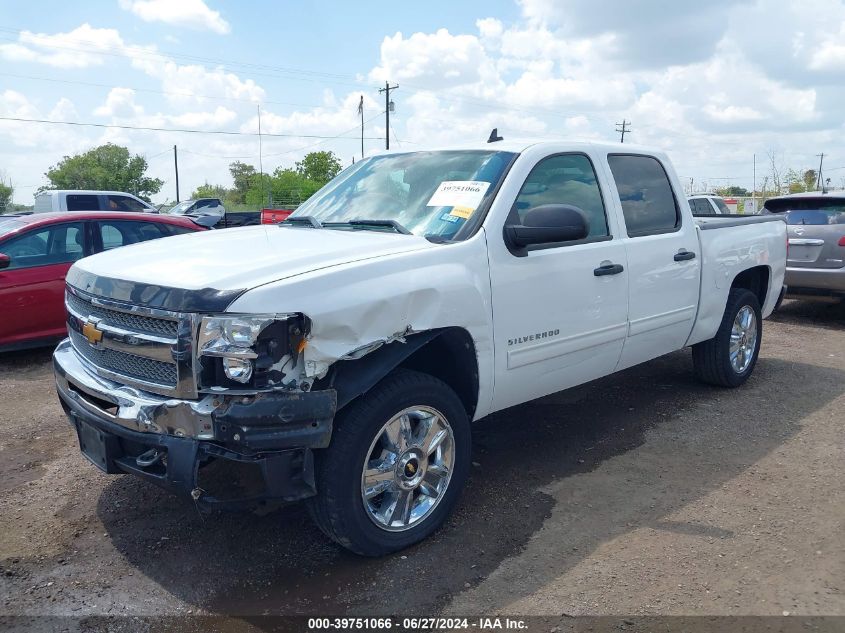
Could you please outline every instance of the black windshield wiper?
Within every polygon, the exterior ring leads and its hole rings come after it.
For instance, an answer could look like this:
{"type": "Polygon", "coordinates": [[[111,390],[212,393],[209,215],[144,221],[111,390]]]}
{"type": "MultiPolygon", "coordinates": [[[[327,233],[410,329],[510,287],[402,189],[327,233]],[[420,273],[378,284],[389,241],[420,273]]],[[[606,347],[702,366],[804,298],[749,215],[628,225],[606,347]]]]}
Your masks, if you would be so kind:
{"type": "Polygon", "coordinates": [[[312,216],[290,216],[278,224],[281,225],[298,225],[307,226],[313,228],[322,228],[323,226],[319,220],[312,216]]]}
{"type": "Polygon", "coordinates": [[[354,219],[343,222],[329,222],[322,225],[328,227],[334,226],[367,227],[383,227],[390,228],[400,234],[411,235],[411,232],[395,220],[391,219],[354,219]]]}

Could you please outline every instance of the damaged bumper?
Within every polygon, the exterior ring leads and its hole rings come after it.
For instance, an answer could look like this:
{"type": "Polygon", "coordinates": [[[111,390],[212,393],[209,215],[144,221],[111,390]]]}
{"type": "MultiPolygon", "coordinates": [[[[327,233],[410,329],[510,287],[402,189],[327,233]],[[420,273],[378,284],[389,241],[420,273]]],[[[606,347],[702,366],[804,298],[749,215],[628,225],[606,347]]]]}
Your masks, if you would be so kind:
{"type": "Polygon", "coordinates": [[[106,473],[131,473],[180,494],[189,495],[202,507],[246,507],[262,501],[293,501],[316,495],[312,449],[327,447],[330,440],[337,399],[335,390],[307,392],[264,392],[247,395],[208,394],[197,400],[166,398],[111,381],[93,373],[65,339],[56,349],[53,359],[58,394],[65,413],[76,430],[83,454],[106,473]],[[261,476],[256,492],[220,495],[201,481],[203,466],[220,461],[235,463],[261,476]]]}

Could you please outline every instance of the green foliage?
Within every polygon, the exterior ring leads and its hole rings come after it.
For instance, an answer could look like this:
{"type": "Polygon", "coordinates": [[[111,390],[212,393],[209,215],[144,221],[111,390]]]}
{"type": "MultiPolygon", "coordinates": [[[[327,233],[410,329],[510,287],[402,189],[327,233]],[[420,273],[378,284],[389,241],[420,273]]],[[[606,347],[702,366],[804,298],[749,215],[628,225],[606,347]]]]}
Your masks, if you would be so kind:
{"type": "Polygon", "coordinates": [[[322,184],[326,183],[336,176],[342,169],[342,164],[339,158],[330,151],[309,152],[301,161],[296,163],[296,172],[301,176],[307,180],[322,184]]]}
{"type": "Polygon", "coordinates": [[[13,212],[14,208],[14,205],[12,205],[13,187],[2,182],[0,182],[0,214],[13,212]]]}
{"type": "Polygon", "coordinates": [[[220,185],[212,185],[206,182],[195,190],[191,195],[191,199],[204,198],[217,198],[224,200],[231,191],[220,185]]]}
{"type": "Polygon", "coordinates": [[[227,210],[244,209],[254,209],[266,207],[270,202],[293,206],[305,201],[342,169],[341,161],[331,152],[311,152],[296,164],[296,168],[278,168],[271,174],[259,174],[254,166],[238,161],[231,163],[229,169],[234,185],[232,189],[217,185],[206,183],[193,192],[192,197],[216,197],[221,199],[227,210]]]}
{"type": "Polygon", "coordinates": [[[786,174],[786,182],[790,193],[812,192],[816,190],[817,171],[813,169],[806,170],[802,173],[793,169],[789,169],[786,174]]]}
{"type": "Polygon", "coordinates": [[[715,192],[718,195],[722,197],[728,197],[737,196],[742,197],[751,196],[750,192],[746,189],[742,187],[736,186],[729,186],[716,189],[715,192]]]}
{"type": "Polygon", "coordinates": [[[139,155],[131,156],[127,148],[108,143],[92,149],[82,154],[64,157],[59,163],[48,170],[45,174],[50,181],[49,189],[75,189],[112,190],[128,192],[148,200],[151,195],[159,192],[163,184],[161,179],[145,177],[147,166],[146,159],[139,155]]]}
{"type": "Polygon", "coordinates": [[[231,202],[238,204],[243,204],[248,190],[250,189],[257,174],[255,167],[239,161],[236,161],[230,164],[229,169],[234,182],[234,189],[230,192],[231,202]]]}

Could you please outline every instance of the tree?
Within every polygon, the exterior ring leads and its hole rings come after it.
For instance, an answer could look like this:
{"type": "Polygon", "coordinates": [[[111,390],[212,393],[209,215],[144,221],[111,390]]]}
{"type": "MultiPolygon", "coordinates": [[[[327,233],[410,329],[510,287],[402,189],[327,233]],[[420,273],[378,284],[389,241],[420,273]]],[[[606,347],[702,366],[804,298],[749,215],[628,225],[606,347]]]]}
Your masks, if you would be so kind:
{"type": "Polygon", "coordinates": [[[4,182],[0,181],[0,214],[11,212],[13,209],[12,201],[13,191],[13,187],[10,185],[6,185],[4,182]]]}
{"type": "Polygon", "coordinates": [[[226,199],[230,192],[228,189],[220,185],[212,185],[207,182],[198,187],[191,195],[191,199],[204,198],[218,198],[222,200],[226,199]]]}
{"type": "Polygon", "coordinates": [[[731,197],[735,196],[744,197],[751,195],[748,190],[742,187],[736,186],[728,186],[726,187],[717,188],[715,191],[719,196],[726,197],[731,197]]]}
{"type": "Polygon", "coordinates": [[[817,174],[816,170],[812,169],[807,169],[803,175],[804,191],[816,191],[817,174]]]}
{"type": "Polygon", "coordinates": [[[304,178],[321,184],[325,184],[337,175],[342,170],[342,164],[339,158],[330,151],[309,152],[301,161],[296,163],[296,172],[304,178]]]}
{"type": "Polygon", "coordinates": [[[229,165],[229,170],[234,182],[234,189],[232,195],[234,202],[241,203],[245,202],[246,193],[250,189],[257,174],[255,167],[239,161],[235,161],[229,165]]]}
{"type": "Polygon", "coordinates": [[[164,183],[161,179],[144,176],[148,166],[146,159],[139,155],[131,156],[127,148],[109,143],[92,149],[82,154],[64,157],[59,163],[48,170],[45,174],[50,181],[50,186],[46,189],[77,189],[110,190],[129,192],[148,200],[150,195],[158,193],[164,183]]]}

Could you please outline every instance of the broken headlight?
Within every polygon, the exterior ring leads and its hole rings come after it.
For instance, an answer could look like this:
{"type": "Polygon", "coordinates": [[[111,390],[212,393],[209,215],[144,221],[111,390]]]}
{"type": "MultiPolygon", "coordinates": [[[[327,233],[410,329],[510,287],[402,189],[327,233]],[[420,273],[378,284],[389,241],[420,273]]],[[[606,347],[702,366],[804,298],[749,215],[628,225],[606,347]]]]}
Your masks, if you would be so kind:
{"type": "Polygon", "coordinates": [[[291,350],[291,340],[297,345],[304,333],[304,328],[298,315],[216,315],[203,317],[200,327],[197,347],[200,364],[200,384],[202,388],[264,388],[274,381],[272,368],[291,350]]]}

